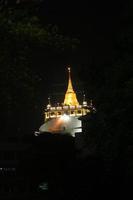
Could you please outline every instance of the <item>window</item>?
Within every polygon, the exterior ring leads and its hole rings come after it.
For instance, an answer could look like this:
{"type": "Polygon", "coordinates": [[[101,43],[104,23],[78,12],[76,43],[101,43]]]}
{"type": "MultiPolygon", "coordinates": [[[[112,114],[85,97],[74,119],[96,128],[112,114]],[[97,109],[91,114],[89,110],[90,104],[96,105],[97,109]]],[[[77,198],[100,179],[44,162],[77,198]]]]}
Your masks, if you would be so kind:
{"type": "Polygon", "coordinates": [[[58,112],[58,115],[61,115],[61,112],[58,112]]]}
{"type": "Polygon", "coordinates": [[[77,110],[79,111],[76,113],[81,114],[81,110],[77,110]]]}
{"type": "Polygon", "coordinates": [[[53,113],[52,111],[51,116],[55,115],[54,111],[53,113]]]}

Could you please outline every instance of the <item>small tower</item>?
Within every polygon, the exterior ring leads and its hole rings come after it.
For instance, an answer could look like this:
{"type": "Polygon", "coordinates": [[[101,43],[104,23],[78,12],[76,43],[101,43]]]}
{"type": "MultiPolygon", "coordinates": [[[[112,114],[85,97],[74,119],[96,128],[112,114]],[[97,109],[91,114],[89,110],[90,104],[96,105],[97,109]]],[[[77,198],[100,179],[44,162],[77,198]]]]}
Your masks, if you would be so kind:
{"type": "Polygon", "coordinates": [[[84,93],[83,98],[83,106],[86,107],[87,107],[87,103],[86,98],[84,93]]]}
{"type": "Polygon", "coordinates": [[[48,101],[47,109],[50,109],[51,107],[50,97],[49,96],[48,101]]]}

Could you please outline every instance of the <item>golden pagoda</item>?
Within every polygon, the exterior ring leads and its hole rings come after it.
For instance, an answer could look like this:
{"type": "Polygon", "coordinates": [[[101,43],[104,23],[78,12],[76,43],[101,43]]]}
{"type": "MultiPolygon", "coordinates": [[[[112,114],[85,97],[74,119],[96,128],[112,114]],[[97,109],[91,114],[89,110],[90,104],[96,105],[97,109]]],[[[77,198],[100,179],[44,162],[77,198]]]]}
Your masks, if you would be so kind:
{"type": "Polygon", "coordinates": [[[64,105],[75,106],[79,106],[79,102],[78,102],[76,94],[73,89],[71,78],[71,70],[69,66],[68,70],[69,74],[68,87],[68,88],[66,92],[64,101],[64,105]]]}
{"type": "Polygon", "coordinates": [[[88,105],[84,98],[83,101],[82,105],[80,105],[77,99],[77,96],[73,88],[71,77],[71,69],[72,68],[68,67],[68,85],[64,100],[63,104],[52,107],[51,103],[49,98],[49,104],[48,104],[46,109],[44,113],[45,117],[45,122],[49,120],[54,118],[58,118],[65,114],[69,116],[75,117],[77,118],[81,116],[85,115],[90,112],[89,106],[88,105]]]}
{"type": "Polygon", "coordinates": [[[82,131],[82,122],[81,117],[86,115],[92,111],[93,107],[92,102],[88,103],[90,104],[88,105],[86,100],[85,99],[85,95],[84,95],[82,104],[79,103],[77,97],[77,96],[73,88],[73,86],[71,78],[71,70],[69,66],[68,69],[68,85],[67,90],[65,94],[64,102],[60,104],[58,103],[56,106],[52,106],[50,99],[50,98],[47,106],[44,112],[44,124],[41,125],[37,134],[37,135],[40,134],[48,132],[52,134],[68,134],[72,136],[73,137],[75,137],[77,133],[81,133],[82,131]]]}

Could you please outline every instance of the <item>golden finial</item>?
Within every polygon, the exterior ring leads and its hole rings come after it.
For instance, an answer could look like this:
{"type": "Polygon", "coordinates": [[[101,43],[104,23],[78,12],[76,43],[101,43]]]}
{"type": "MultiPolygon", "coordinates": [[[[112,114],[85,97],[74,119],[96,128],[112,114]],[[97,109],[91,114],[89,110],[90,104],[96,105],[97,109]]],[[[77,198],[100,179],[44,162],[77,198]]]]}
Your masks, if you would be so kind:
{"type": "Polygon", "coordinates": [[[70,73],[71,72],[71,68],[69,66],[68,68],[68,72],[70,73]]]}
{"type": "Polygon", "coordinates": [[[51,100],[49,96],[48,99],[48,104],[51,105],[51,100]]]}
{"type": "Polygon", "coordinates": [[[84,102],[86,98],[85,94],[83,94],[83,102],[84,102]]]}

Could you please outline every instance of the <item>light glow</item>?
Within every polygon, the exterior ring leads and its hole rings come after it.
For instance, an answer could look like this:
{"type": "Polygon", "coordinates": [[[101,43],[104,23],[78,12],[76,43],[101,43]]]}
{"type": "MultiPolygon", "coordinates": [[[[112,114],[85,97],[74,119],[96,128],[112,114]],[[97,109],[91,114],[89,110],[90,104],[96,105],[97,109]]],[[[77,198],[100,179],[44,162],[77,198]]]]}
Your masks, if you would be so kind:
{"type": "Polygon", "coordinates": [[[61,116],[61,119],[66,122],[70,120],[70,117],[67,115],[65,114],[61,116]]]}

